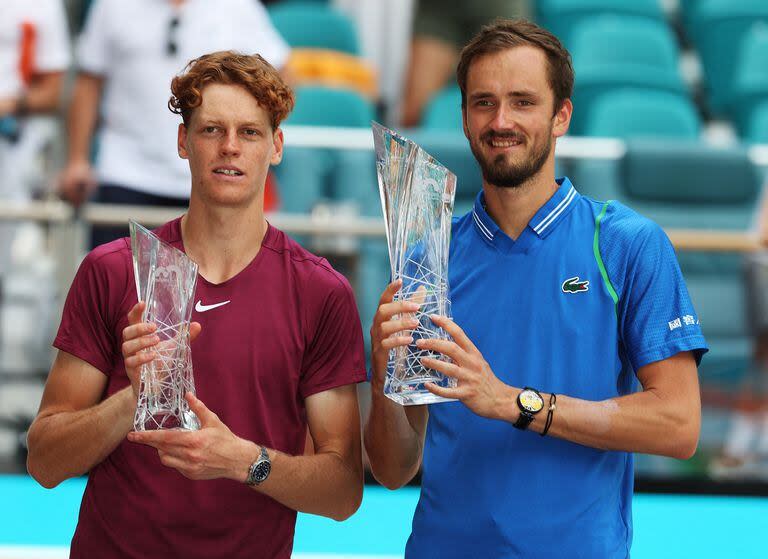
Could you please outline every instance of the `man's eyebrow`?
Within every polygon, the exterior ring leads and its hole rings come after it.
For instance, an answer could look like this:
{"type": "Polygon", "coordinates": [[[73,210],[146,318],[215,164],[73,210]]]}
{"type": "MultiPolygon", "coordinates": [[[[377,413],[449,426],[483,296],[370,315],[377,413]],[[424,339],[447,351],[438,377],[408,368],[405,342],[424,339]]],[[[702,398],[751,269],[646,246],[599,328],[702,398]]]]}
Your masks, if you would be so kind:
{"type": "MultiPolygon", "coordinates": [[[[534,90],[525,89],[521,90],[516,90],[509,92],[504,95],[507,97],[536,97],[538,94],[534,90]]],[[[471,93],[468,97],[468,99],[473,100],[492,97],[497,96],[493,93],[488,91],[479,91],[471,93]]]]}
{"type": "Polygon", "coordinates": [[[518,90],[510,92],[506,95],[509,97],[533,97],[538,96],[536,92],[532,90],[518,90]]]}
{"type": "Polygon", "coordinates": [[[493,93],[486,91],[477,91],[479,92],[474,92],[469,95],[468,98],[471,99],[478,99],[482,98],[493,97],[494,95],[493,93]]]}

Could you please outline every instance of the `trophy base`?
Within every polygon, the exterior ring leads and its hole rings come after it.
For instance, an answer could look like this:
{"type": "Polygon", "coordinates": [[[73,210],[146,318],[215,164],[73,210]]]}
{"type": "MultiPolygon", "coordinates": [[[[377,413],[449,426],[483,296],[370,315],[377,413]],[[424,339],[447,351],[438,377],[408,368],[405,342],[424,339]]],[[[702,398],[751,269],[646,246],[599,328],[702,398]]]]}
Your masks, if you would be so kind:
{"type": "Polygon", "coordinates": [[[134,431],[173,430],[195,431],[200,429],[200,424],[198,419],[194,413],[190,411],[185,412],[180,415],[171,411],[157,411],[142,418],[136,418],[134,425],[134,431]]]}
{"type": "Polygon", "coordinates": [[[443,397],[433,394],[423,387],[424,382],[433,382],[437,379],[415,379],[409,382],[398,381],[388,376],[385,383],[384,392],[385,396],[397,403],[404,406],[430,404],[446,402],[452,402],[458,400],[443,397]]]}

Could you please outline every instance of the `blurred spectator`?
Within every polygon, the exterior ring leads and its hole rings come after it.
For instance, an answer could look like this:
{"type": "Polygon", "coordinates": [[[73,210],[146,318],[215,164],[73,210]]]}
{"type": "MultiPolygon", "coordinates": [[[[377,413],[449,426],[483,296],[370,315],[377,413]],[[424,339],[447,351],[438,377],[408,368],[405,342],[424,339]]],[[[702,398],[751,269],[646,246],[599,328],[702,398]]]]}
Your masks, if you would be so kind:
{"type": "MultiPolygon", "coordinates": [[[[31,168],[37,164],[37,148],[40,143],[40,135],[32,116],[55,112],[58,107],[63,73],[69,65],[68,35],[64,9],[60,0],[3,0],[0,9],[0,200],[27,200],[30,196],[30,184],[26,178],[34,174],[31,168]]],[[[9,266],[9,250],[16,226],[0,221],[0,283],[9,266]]]]}
{"type": "Polygon", "coordinates": [[[410,127],[419,125],[425,104],[454,76],[460,50],[483,26],[498,17],[527,17],[529,13],[529,0],[488,0],[481,2],[466,2],[462,0],[418,0],[414,21],[409,66],[407,71],[401,120],[403,126],[410,127]]]}
{"type": "MultiPolygon", "coordinates": [[[[255,0],[130,0],[94,0],[77,47],[78,74],[68,118],[69,155],[60,182],[61,196],[78,206],[96,190],[95,200],[104,203],[182,207],[188,204],[190,177],[187,162],[179,158],[176,148],[177,130],[181,120],[166,108],[170,81],[190,60],[208,52],[230,49],[247,53],[259,53],[275,67],[284,67],[290,49],[274,28],[263,5],[255,0]],[[94,146],[94,135],[100,109],[102,119],[99,133],[94,146]],[[91,165],[91,155],[97,153],[95,167],[91,165]]],[[[91,239],[94,246],[129,234],[126,227],[95,227],[91,239]]]]}
{"type": "MultiPolygon", "coordinates": [[[[752,365],[738,387],[728,431],[726,435],[721,455],[712,462],[710,471],[714,478],[768,479],[768,294],[768,252],[764,251],[751,255],[747,259],[746,276],[750,325],[754,338],[754,352],[752,365]]],[[[768,197],[764,196],[759,219],[759,235],[764,247],[768,247],[768,197]]]]}

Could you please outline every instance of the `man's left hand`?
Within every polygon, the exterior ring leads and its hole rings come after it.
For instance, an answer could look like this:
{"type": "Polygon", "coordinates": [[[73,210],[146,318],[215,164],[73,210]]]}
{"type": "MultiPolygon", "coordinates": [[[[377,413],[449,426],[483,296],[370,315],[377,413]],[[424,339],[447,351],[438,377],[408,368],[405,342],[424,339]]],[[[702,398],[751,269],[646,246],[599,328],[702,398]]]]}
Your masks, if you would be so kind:
{"type": "Polygon", "coordinates": [[[504,401],[510,398],[511,387],[499,380],[495,375],[481,353],[458,325],[448,318],[436,315],[431,317],[432,321],[451,335],[454,341],[434,339],[420,339],[415,343],[419,348],[435,351],[451,358],[452,363],[430,358],[422,358],[422,365],[435,370],[458,380],[457,388],[444,388],[431,383],[424,384],[426,388],[435,395],[459,400],[475,413],[481,416],[494,419],[501,419],[500,410],[504,401]]]}
{"type": "Polygon", "coordinates": [[[258,457],[259,451],[257,445],[239,438],[210,410],[190,392],[186,396],[190,408],[197,416],[201,423],[201,429],[197,431],[167,430],[132,432],[128,434],[128,441],[149,445],[157,449],[162,464],[175,469],[189,479],[200,480],[223,478],[245,481],[248,471],[248,466],[258,457]]]}

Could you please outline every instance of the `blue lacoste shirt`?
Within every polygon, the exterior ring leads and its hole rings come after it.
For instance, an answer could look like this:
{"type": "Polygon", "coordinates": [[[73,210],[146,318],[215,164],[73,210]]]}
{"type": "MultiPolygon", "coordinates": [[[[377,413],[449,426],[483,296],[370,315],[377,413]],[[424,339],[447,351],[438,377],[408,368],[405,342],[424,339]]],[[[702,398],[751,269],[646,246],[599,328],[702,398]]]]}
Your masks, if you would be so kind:
{"type": "MultiPolygon", "coordinates": [[[[698,362],[707,348],[672,247],[661,228],[618,202],[597,202],[580,195],[567,178],[557,180],[560,187],[515,241],[501,231],[485,211],[482,191],[470,213],[453,221],[449,273],[454,319],[476,345],[499,378],[507,384],[597,401],[627,394],[639,389],[635,373],[641,366],[692,349],[698,362]]],[[[423,461],[422,489],[405,555],[409,559],[450,558],[627,559],[632,537],[633,454],[600,450],[516,429],[510,423],[479,417],[459,402],[430,405],[423,461]]]]}

